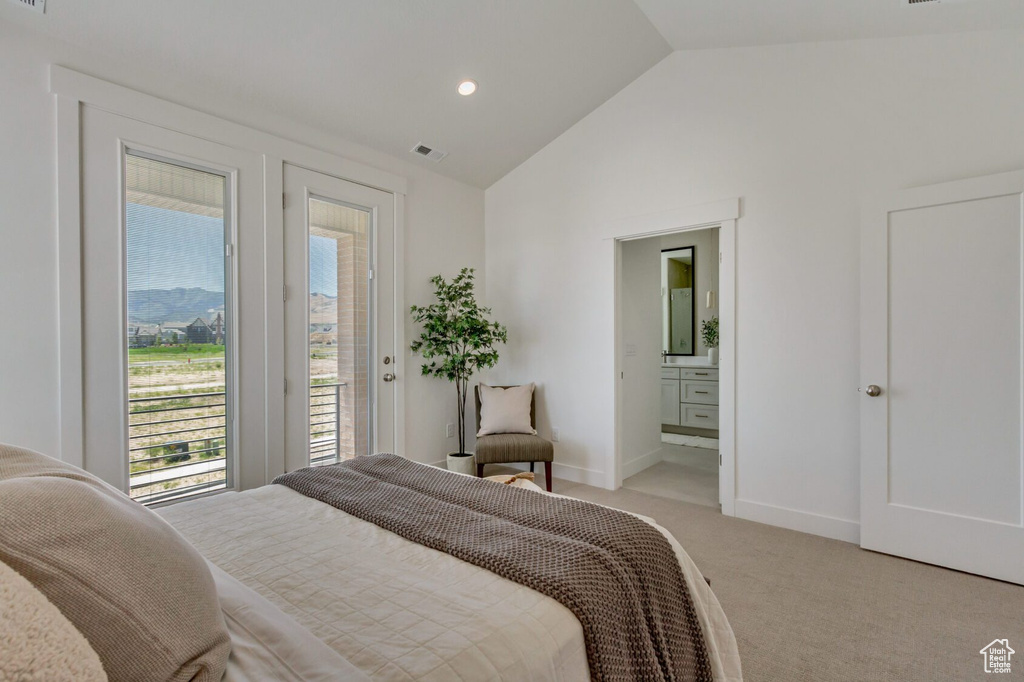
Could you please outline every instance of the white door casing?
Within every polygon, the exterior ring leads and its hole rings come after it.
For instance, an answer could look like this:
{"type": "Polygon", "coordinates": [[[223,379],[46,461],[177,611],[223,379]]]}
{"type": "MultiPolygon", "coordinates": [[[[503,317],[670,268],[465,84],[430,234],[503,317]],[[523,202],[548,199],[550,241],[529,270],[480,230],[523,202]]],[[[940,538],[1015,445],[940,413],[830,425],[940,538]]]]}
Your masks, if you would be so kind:
{"type": "Polygon", "coordinates": [[[621,487],[623,478],[623,454],[626,446],[622,441],[623,428],[622,349],[624,345],[621,317],[622,297],[621,246],[623,241],[714,227],[719,227],[719,267],[718,298],[720,325],[719,364],[719,499],[723,515],[735,516],[737,480],[736,405],[737,368],[736,351],[736,279],[737,257],[736,253],[737,223],[740,216],[740,198],[735,198],[650,214],[644,214],[614,221],[603,227],[613,279],[615,349],[612,362],[614,387],[613,462],[607,473],[605,487],[613,490],[621,487]]]}
{"type": "Polygon", "coordinates": [[[1024,345],[1024,172],[1015,172],[890,193],[865,204],[863,215],[861,286],[861,547],[1013,582],[1024,584],[1024,345]],[[882,392],[872,397],[866,389],[874,384],[882,392]]]}
{"type": "Polygon", "coordinates": [[[396,359],[396,198],[395,194],[285,163],[283,173],[285,193],[284,222],[284,279],[286,295],[284,306],[284,344],[286,392],[284,403],[285,471],[291,471],[309,465],[309,293],[309,229],[308,214],[310,197],[325,199],[367,210],[371,216],[370,270],[372,277],[369,284],[371,340],[367,371],[371,409],[369,442],[370,451],[394,451],[400,440],[397,436],[396,402],[399,383],[402,379],[396,359]],[[395,379],[386,381],[389,374],[395,379]]]}

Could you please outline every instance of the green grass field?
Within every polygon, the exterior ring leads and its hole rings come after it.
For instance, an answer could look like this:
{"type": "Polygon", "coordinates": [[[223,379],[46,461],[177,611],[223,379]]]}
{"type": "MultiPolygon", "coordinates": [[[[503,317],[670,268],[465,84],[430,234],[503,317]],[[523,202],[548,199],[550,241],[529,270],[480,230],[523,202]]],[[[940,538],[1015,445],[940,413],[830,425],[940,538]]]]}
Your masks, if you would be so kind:
{"type": "Polygon", "coordinates": [[[157,346],[145,348],[129,348],[129,362],[134,363],[160,361],[173,361],[184,362],[189,359],[224,358],[224,345],[208,344],[181,344],[173,346],[157,346]]]}

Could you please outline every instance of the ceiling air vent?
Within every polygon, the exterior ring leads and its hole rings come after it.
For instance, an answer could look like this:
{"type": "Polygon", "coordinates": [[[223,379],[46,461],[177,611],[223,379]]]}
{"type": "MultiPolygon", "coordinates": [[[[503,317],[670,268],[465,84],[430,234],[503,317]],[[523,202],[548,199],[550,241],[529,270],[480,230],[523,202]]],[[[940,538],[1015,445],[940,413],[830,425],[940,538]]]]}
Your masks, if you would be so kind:
{"type": "Polygon", "coordinates": [[[923,5],[954,4],[960,4],[973,1],[974,0],[900,0],[901,5],[907,7],[923,5]]]}
{"type": "Polygon", "coordinates": [[[40,13],[45,13],[45,6],[46,0],[9,0],[13,3],[33,10],[40,13]]]}
{"type": "Polygon", "coordinates": [[[433,161],[436,163],[440,161],[447,156],[447,152],[433,149],[421,143],[417,143],[410,151],[433,161]]]}

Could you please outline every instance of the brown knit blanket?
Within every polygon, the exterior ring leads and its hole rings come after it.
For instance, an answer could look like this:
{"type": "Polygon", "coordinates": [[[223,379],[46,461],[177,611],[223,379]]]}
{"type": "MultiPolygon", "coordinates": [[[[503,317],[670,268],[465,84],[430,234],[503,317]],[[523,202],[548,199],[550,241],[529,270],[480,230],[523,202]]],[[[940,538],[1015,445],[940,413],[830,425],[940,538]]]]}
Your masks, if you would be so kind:
{"type": "Polygon", "coordinates": [[[553,598],[571,610],[582,626],[592,679],[597,681],[630,680],[712,680],[711,666],[703,635],[684,577],[671,545],[658,530],[630,514],[578,500],[556,497],[449,472],[389,454],[360,457],[332,466],[303,469],[280,476],[274,481],[422,545],[442,551],[553,598]]]}

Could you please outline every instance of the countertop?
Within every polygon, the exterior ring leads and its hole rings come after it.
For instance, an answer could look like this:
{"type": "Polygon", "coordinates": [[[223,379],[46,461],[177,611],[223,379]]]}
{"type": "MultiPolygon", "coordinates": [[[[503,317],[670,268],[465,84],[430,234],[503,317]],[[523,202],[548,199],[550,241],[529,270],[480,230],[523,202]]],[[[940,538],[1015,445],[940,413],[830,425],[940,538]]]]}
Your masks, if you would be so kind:
{"type": "Polygon", "coordinates": [[[719,365],[712,365],[709,360],[706,354],[699,356],[675,356],[676,360],[670,363],[666,362],[662,362],[661,367],[666,368],[691,367],[710,367],[717,368],[719,365]]]}

